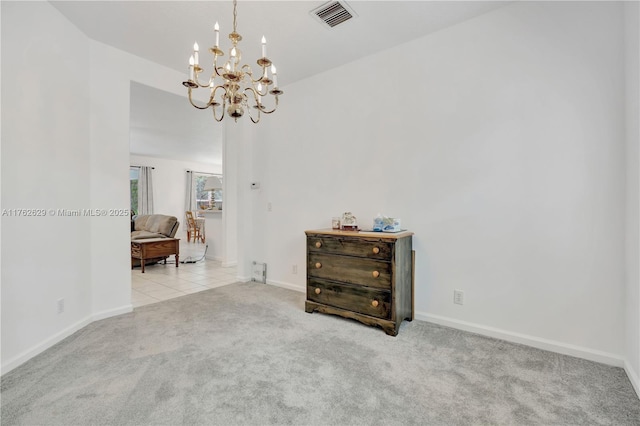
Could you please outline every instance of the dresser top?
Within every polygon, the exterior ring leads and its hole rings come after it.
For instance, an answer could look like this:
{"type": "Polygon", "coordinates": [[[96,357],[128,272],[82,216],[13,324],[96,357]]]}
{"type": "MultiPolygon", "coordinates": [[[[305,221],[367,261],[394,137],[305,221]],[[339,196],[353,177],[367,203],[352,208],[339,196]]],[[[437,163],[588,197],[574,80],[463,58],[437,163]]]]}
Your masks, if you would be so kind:
{"type": "Polygon", "coordinates": [[[305,231],[306,235],[314,234],[318,234],[338,236],[365,237],[379,238],[392,239],[398,239],[414,235],[413,232],[408,231],[390,232],[357,231],[347,231],[331,229],[319,229],[317,230],[309,230],[305,231]]]}

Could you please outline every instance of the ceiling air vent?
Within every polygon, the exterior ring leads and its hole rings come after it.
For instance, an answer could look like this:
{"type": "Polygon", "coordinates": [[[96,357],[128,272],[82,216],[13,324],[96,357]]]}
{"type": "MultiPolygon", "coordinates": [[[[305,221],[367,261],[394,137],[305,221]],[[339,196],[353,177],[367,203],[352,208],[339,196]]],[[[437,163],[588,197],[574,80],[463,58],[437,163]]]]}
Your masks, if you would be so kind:
{"type": "Polygon", "coordinates": [[[357,16],[351,7],[347,5],[344,1],[332,1],[327,3],[326,3],[318,8],[311,11],[312,16],[313,15],[322,22],[330,27],[334,27],[357,16]]]}

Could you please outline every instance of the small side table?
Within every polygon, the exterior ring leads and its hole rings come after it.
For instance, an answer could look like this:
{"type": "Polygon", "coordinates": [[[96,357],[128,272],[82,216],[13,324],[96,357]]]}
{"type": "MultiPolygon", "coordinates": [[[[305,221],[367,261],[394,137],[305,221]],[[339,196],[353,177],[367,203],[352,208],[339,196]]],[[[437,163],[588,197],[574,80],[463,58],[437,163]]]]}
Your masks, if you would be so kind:
{"type": "Polygon", "coordinates": [[[131,240],[131,257],[134,259],[139,259],[141,263],[141,272],[145,273],[145,260],[154,258],[165,257],[164,263],[166,264],[166,256],[175,255],[175,263],[176,269],[179,265],[179,239],[173,238],[154,238],[152,239],[131,240]]]}

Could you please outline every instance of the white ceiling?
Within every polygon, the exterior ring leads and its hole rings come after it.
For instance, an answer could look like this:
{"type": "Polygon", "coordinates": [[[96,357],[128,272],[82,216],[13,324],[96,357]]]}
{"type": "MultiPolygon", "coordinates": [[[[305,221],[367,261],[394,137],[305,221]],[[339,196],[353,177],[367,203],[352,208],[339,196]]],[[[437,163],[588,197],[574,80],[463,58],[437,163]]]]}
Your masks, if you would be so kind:
{"type": "MultiPolygon", "coordinates": [[[[331,29],[318,22],[310,12],[327,2],[323,1],[238,1],[237,31],[244,37],[240,44],[243,54],[243,62],[253,64],[260,55],[260,40],[263,35],[267,38],[267,55],[277,67],[279,84],[285,91],[282,101],[286,101],[286,89],[287,85],[363,57],[456,24],[507,4],[503,1],[347,1],[348,5],[355,11],[357,17],[331,29]]],[[[53,5],[90,38],[182,72],[187,77],[188,61],[195,40],[200,46],[200,63],[205,65],[205,74],[210,71],[207,48],[214,44],[213,24],[218,20],[220,27],[220,45],[226,51],[230,44],[226,36],[232,29],[232,1],[50,1],[53,5]]],[[[136,113],[135,126],[148,129],[155,128],[158,138],[164,132],[179,132],[168,128],[169,123],[179,124],[177,118],[163,121],[155,120],[161,113],[155,110],[161,102],[175,102],[176,115],[183,111],[185,99],[166,93],[154,94],[155,89],[140,87],[132,92],[132,105],[141,110],[136,113]]],[[[184,136],[179,152],[195,152],[204,148],[204,142],[194,134],[180,133],[184,136]]],[[[188,111],[195,116],[206,116],[212,121],[209,115],[189,107],[188,111]]],[[[391,71],[392,64],[381,64],[381,71],[391,71]]],[[[168,140],[156,145],[167,147],[168,140]]],[[[212,153],[203,151],[201,158],[212,153]]],[[[141,151],[148,151],[152,146],[147,146],[141,151]]],[[[155,152],[154,156],[167,156],[155,152]]],[[[179,148],[173,147],[173,154],[179,148]]]]}

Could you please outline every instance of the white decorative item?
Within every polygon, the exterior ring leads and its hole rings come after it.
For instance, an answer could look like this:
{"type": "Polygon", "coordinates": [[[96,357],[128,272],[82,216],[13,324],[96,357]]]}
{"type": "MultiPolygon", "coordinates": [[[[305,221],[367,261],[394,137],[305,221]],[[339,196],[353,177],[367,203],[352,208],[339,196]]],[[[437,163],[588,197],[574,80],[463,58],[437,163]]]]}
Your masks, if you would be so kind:
{"type": "Polygon", "coordinates": [[[356,217],[350,212],[346,212],[342,215],[341,224],[341,229],[343,230],[347,230],[354,231],[358,229],[356,217]]]}

